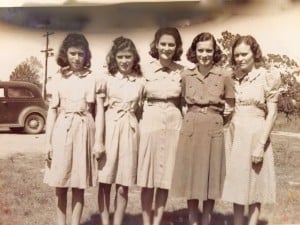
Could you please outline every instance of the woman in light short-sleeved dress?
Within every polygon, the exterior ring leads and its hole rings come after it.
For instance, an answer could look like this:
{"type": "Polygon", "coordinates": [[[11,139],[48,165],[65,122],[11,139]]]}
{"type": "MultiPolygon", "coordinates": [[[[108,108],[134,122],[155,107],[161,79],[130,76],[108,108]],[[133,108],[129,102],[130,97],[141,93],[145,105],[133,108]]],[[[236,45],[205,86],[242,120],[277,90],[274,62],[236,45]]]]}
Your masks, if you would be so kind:
{"type": "Polygon", "coordinates": [[[161,28],[156,32],[154,40],[151,45],[150,55],[157,60],[151,62],[145,69],[144,76],[146,80],[145,87],[145,97],[146,101],[144,105],[140,128],[141,135],[139,149],[137,184],[142,187],[141,199],[142,203],[143,217],[144,225],[154,224],[159,225],[161,221],[168,195],[168,190],[170,189],[178,138],[182,120],[182,114],[178,107],[181,93],[181,71],[183,67],[177,63],[182,53],[182,44],[180,34],[176,28],[161,28]],[[153,222],[151,224],[151,211],[153,199],[155,199],[155,206],[153,222]],[[153,197],[155,188],[156,188],[155,197],[153,197]]]}
{"type": "MultiPolygon", "coordinates": [[[[88,42],[82,34],[72,33],[67,35],[63,42],[58,55],[57,62],[61,67],[60,71],[53,80],[52,96],[48,111],[46,133],[47,160],[51,162],[45,173],[44,182],[56,188],[56,198],[57,216],[58,224],[66,224],[67,196],[67,192],[68,188],[72,188],[72,224],[79,225],[84,203],[84,189],[92,186],[96,186],[97,169],[95,160],[92,152],[95,136],[95,127],[94,120],[91,113],[96,96],[95,94],[96,80],[93,74],[89,69],[91,55],[88,42]]],[[[97,112],[97,117],[103,117],[103,105],[98,101],[97,112]]],[[[99,140],[98,147],[104,144],[99,140]]]]}
{"type": "MultiPolygon", "coordinates": [[[[109,74],[103,76],[100,80],[99,93],[105,100],[106,111],[105,112],[105,156],[100,160],[99,165],[98,179],[100,183],[98,195],[99,208],[102,220],[102,224],[112,224],[109,221],[109,210],[111,185],[116,183],[115,210],[113,221],[114,225],[121,225],[128,199],[128,187],[132,186],[136,184],[139,131],[137,114],[142,105],[142,97],[144,81],[139,63],[140,59],[135,46],[133,42],[129,39],[121,36],[115,39],[111,49],[107,57],[107,62],[109,74]]],[[[96,128],[99,128],[97,123],[96,128]]]]}
{"type": "Polygon", "coordinates": [[[242,36],[235,41],[232,50],[232,62],[235,67],[234,79],[236,103],[235,110],[226,138],[228,151],[227,160],[227,171],[225,179],[223,194],[223,200],[234,203],[234,225],[239,225],[243,224],[243,220],[244,206],[249,205],[249,224],[253,225],[257,224],[261,203],[275,203],[275,177],[273,153],[271,143],[269,137],[272,127],[277,115],[277,102],[281,80],[278,74],[268,72],[263,68],[258,66],[262,61],[262,56],[260,48],[255,39],[251,36],[242,36]]]}

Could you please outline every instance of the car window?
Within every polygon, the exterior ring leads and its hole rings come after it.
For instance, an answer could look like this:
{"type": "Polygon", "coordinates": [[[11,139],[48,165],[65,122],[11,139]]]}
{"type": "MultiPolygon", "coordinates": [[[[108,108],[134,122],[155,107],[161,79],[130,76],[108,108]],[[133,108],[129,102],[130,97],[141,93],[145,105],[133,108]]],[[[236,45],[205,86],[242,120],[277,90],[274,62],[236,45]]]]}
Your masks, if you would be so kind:
{"type": "Polygon", "coordinates": [[[10,98],[30,98],[34,97],[34,96],[30,90],[24,88],[18,87],[14,87],[12,88],[8,88],[7,92],[7,96],[10,98]]]}
{"type": "Polygon", "coordinates": [[[5,96],[4,92],[4,88],[0,88],[0,98],[4,98],[5,96]]]}

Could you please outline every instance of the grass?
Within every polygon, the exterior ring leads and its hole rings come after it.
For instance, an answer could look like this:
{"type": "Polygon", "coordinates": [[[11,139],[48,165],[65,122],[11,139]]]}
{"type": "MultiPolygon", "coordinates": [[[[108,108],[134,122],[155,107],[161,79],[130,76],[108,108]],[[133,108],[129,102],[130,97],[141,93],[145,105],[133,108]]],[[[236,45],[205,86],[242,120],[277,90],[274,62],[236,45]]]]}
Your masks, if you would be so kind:
{"type": "MultiPolygon", "coordinates": [[[[56,224],[54,193],[53,189],[42,183],[44,163],[42,154],[34,153],[18,154],[14,155],[9,158],[0,160],[0,225],[51,225],[56,224]]],[[[300,176],[299,172],[300,162],[300,157],[295,157],[300,151],[300,139],[290,137],[274,136],[272,138],[274,149],[277,178],[277,203],[274,205],[264,205],[262,209],[261,219],[259,225],[272,224],[291,224],[300,222],[300,185],[300,176]]],[[[173,198],[171,195],[168,200],[167,208],[164,218],[164,225],[182,225],[187,223],[187,215],[185,199],[173,198]]],[[[82,225],[101,225],[97,207],[97,187],[86,190],[85,198],[85,206],[82,221],[82,225]]],[[[129,195],[129,201],[126,214],[123,225],[142,225],[140,202],[139,198],[140,192],[139,188],[131,188],[129,195]]],[[[230,204],[219,201],[216,205],[213,220],[216,225],[232,224],[232,208],[230,204]]],[[[70,204],[69,206],[68,213],[70,213],[70,204]]]]}
{"type": "Polygon", "coordinates": [[[294,132],[300,132],[300,116],[295,115],[291,115],[289,120],[284,113],[279,113],[274,125],[273,130],[276,131],[294,132]]]}

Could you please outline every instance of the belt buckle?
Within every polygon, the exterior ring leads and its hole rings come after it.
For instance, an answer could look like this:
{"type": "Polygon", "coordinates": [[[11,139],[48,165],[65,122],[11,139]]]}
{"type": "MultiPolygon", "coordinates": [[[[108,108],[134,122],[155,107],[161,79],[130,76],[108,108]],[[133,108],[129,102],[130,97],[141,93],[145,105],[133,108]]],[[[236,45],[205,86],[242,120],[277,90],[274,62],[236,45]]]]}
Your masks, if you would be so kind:
{"type": "Polygon", "coordinates": [[[200,111],[205,114],[207,113],[208,109],[208,107],[202,107],[204,108],[200,108],[200,111]]]}

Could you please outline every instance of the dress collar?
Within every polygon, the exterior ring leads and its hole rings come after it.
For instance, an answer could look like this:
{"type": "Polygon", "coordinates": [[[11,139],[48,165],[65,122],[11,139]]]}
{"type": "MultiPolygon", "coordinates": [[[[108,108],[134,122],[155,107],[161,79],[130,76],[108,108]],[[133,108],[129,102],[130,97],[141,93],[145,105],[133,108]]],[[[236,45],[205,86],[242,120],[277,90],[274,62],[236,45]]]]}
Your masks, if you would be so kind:
{"type": "Polygon", "coordinates": [[[60,72],[63,76],[64,77],[66,78],[72,76],[70,75],[75,75],[79,77],[80,78],[86,77],[87,75],[91,73],[91,70],[88,68],[84,67],[81,71],[75,72],[70,69],[70,66],[65,66],[67,67],[62,67],[60,70],[60,72]]]}
{"type": "Polygon", "coordinates": [[[129,81],[134,82],[136,80],[136,76],[137,75],[133,74],[126,76],[119,72],[118,72],[113,76],[120,80],[127,79],[129,81]]]}

